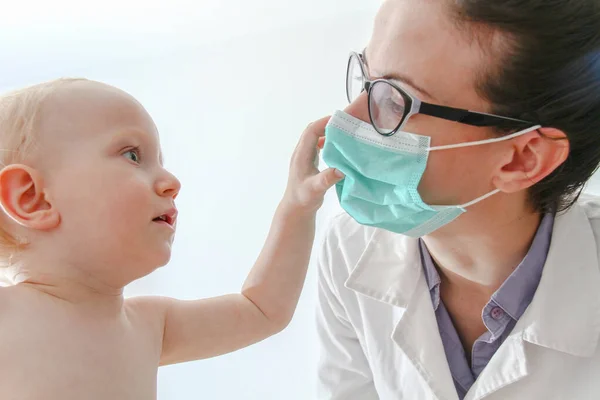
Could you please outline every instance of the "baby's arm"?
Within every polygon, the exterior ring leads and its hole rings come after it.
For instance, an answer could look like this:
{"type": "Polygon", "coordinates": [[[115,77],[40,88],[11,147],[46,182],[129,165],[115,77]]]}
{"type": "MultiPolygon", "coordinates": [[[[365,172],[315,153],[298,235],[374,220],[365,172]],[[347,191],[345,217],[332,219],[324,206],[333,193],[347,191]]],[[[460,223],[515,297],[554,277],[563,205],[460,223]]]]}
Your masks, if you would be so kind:
{"type": "Polygon", "coordinates": [[[162,298],[131,299],[135,303],[154,306],[139,308],[150,310],[164,322],[161,361],[161,365],[171,364],[216,356],[242,348],[271,336],[285,328],[293,316],[304,282],[314,238],[316,212],[322,203],[324,193],[341,178],[331,169],[319,172],[313,164],[317,150],[317,143],[321,140],[328,117],[314,123],[305,130],[292,157],[288,186],[274,217],[266,242],[240,293],[202,300],[186,301],[162,298]]]}

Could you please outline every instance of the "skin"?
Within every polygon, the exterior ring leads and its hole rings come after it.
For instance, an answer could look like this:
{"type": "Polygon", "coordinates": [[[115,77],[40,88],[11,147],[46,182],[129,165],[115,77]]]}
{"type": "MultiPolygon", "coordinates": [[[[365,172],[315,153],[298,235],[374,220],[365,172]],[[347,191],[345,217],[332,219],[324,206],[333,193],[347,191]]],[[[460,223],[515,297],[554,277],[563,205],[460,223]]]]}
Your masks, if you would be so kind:
{"type": "Polygon", "coordinates": [[[22,164],[9,165],[0,171],[0,202],[5,212],[7,229],[27,242],[25,249],[14,256],[10,271],[18,284],[0,290],[0,335],[0,397],[4,399],[156,399],[156,375],[159,366],[216,356],[253,344],[282,330],[292,318],[303,284],[314,237],[315,215],[327,190],[341,178],[331,169],[319,173],[312,163],[328,117],[316,122],[304,132],[292,157],[287,189],[277,210],[266,242],[240,293],[209,299],[186,301],[157,297],[123,298],[123,286],[168,263],[176,227],[175,202],[181,183],[163,167],[158,132],[151,118],[137,101],[123,91],[95,82],[84,81],[69,84],[57,90],[43,104],[37,146],[22,164]],[[170,214],[169,223],[153,220],[164,214],[170,214]]]}
{"type": "MultiPolygon", "coordinates": [[[[519,264],[527,252],[542,217],[528,203],[526,190],[556,169],[569,156],[568,140],[550,140],[567,138],[564,133],[548,126],[511,140],[492,144],[432,152],[419,188],[420,195],[426,203],[434,205],[464,204],[497,188],[502,192],[468,208],[467,212],[445,227],[423,238],[437,265],[441,276],[441,296],[457,328],[468,355],[475,340],[486,331],[481,318],[481,311],[491,296],[519,264]]],[[[372,79],[402,76],[413,82],[395,81],[402,87],[424,101],[443,105],[491,113],[490,103],[479,96],[475,88],[475,78],[480,70],[493,60],[481,50],[477,40],[470,40],[451,23],[447,3],[439,0],[388,0],[382,6],[376,18],[372,35],[365,52],[368,72],[372,79]]],[[[489,128],[480,128],[419,114],[410,118],[404,130],[431,137],[431,146],[437,146],[481,140],[495,136],[489,128]]],[[[366,92],[344,110],[361,120],[369,122],[366,92]]],[[[495,32],[493,41],[502,42],[502,37],[495,32]]]]}

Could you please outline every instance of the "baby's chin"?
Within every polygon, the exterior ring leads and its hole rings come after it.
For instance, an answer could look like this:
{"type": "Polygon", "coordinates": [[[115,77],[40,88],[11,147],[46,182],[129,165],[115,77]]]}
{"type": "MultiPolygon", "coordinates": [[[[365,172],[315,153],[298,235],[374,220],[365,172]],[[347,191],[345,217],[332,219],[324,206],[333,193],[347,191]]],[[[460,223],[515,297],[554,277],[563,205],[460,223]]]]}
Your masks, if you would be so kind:
{"type": "Polygon", "coordinates": [[[152,256],[143,260],[138,259],[136,260],[123,260],[123,262],[118,264],[125,266],[120,271],[116,271],[119,276],[120,285],[125,286],[133,282],[149,275],[155,271],[167,265],[171,258],[171,252],[169,251],[161,254],[154,253],[152,256]]]}

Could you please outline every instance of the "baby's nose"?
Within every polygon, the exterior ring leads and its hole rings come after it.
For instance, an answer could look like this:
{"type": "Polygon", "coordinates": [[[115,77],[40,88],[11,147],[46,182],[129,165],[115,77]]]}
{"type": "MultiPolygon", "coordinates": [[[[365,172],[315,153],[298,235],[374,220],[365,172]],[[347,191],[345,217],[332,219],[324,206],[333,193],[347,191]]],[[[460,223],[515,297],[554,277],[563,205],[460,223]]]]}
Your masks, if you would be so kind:
{"type": "Polygon", "coordinates": [[[171,173],[167,172],[165,176],[158,180],[156,184],[156,189],[157,193],[161,196],[176,198],[181,188],[181,184],[179,180],[171,173]]]}

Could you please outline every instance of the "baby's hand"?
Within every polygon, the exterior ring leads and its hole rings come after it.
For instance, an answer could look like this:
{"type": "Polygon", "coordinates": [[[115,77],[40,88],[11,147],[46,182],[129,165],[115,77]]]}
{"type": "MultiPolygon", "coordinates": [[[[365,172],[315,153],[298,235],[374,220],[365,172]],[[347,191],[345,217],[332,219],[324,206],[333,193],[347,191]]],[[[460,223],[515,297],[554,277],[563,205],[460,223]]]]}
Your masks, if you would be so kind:
{"type": "Polygon", "coordinates": [[[282,204],[286,209],[304,212],[315,212],[322,204],[324,195],[327,190],[343,178],[343,174],[338,170],[331,168],[319,172],[315,164],[315,160],[318,156],[318,149],[322,148],[325,140],[324,131],[330,117],[325,117],[311,124],[305,129],[293,154],[291,159],[288,183],[282,204]]]}

